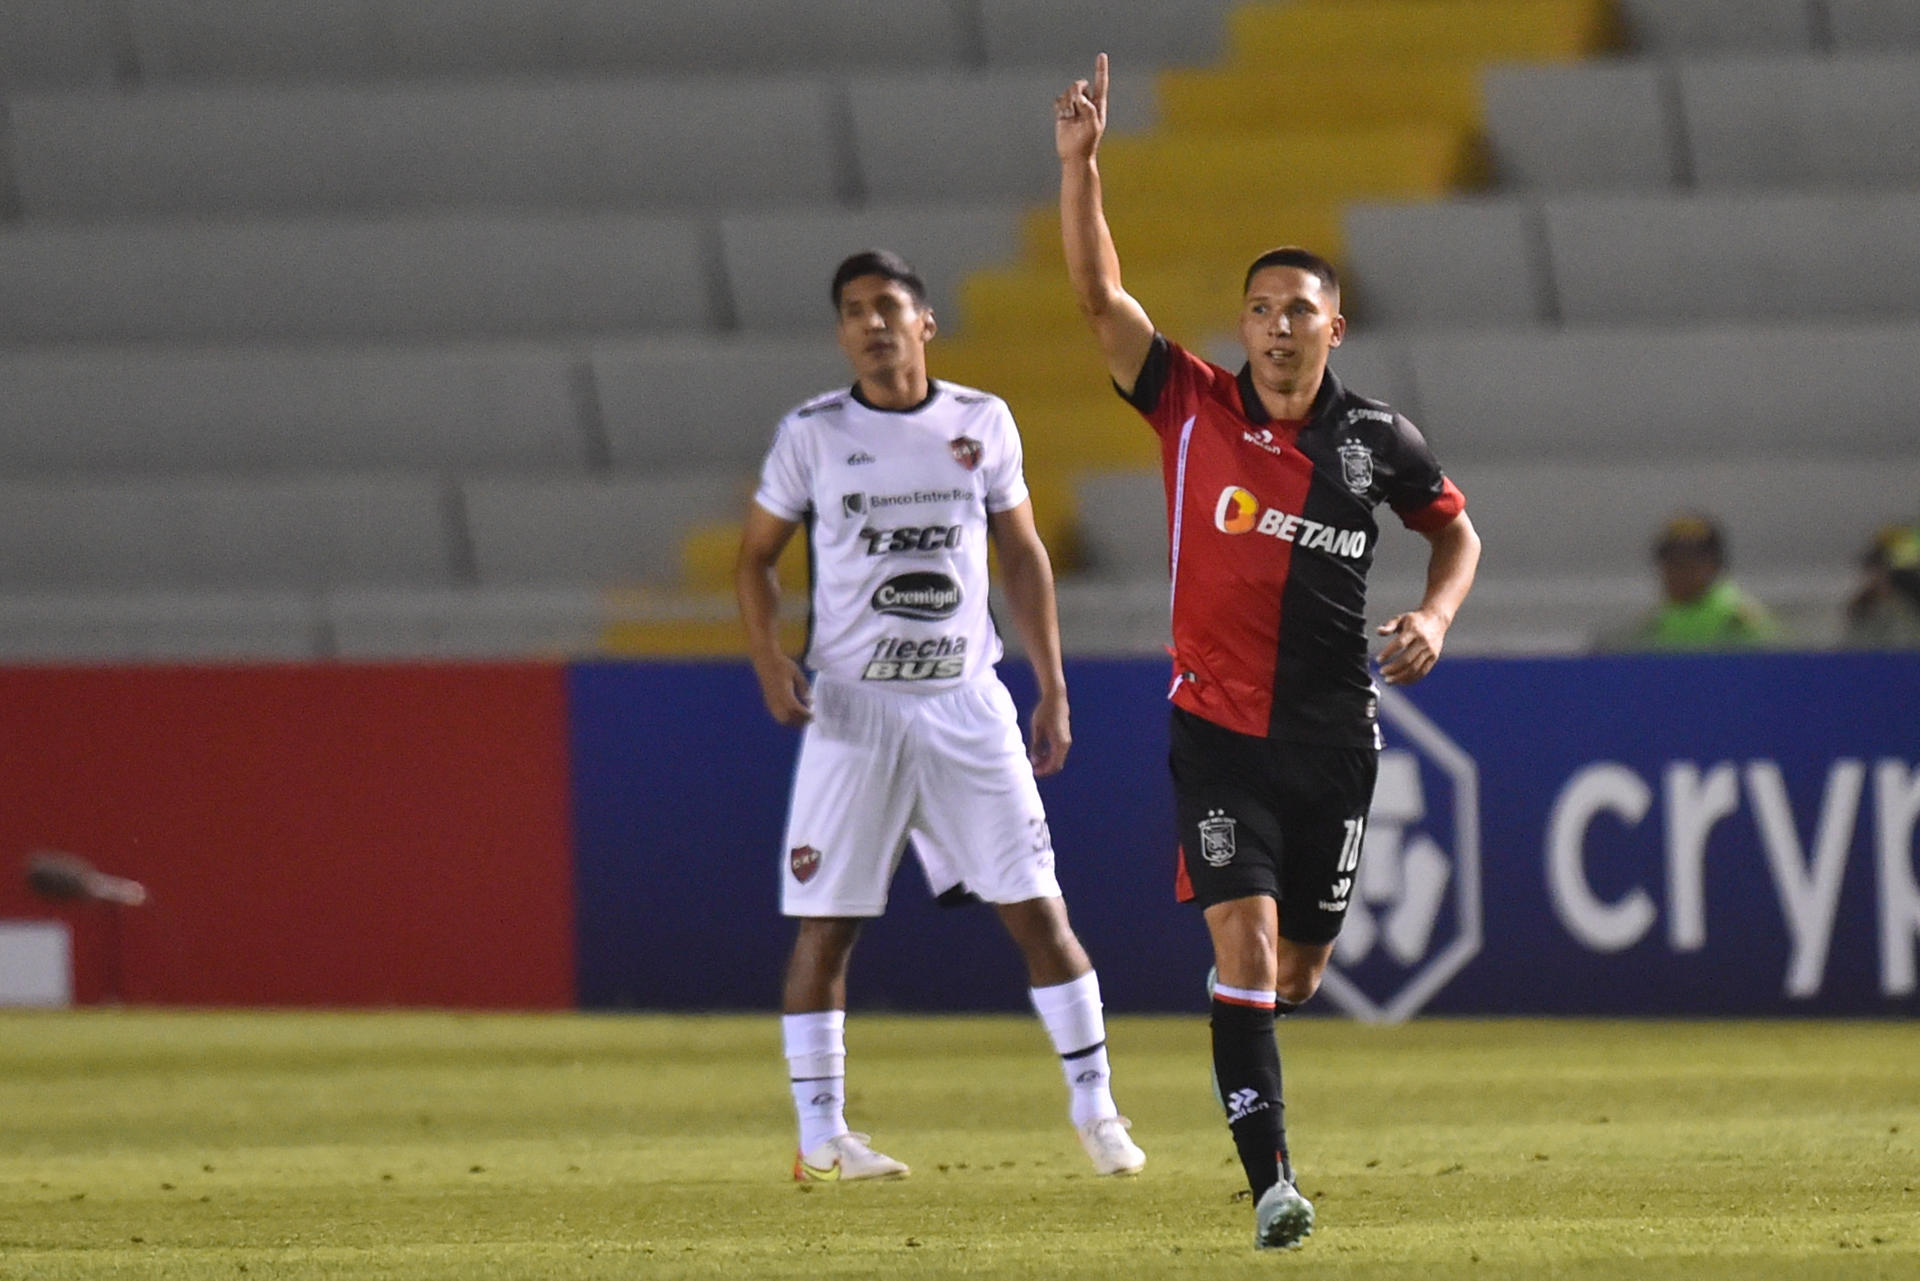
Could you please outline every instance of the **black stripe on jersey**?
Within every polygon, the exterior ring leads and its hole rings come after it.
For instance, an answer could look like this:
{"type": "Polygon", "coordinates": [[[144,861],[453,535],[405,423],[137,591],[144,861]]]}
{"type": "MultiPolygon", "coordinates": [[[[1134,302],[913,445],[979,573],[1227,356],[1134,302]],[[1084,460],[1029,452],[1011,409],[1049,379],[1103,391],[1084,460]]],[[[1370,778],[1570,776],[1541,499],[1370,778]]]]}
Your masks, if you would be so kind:
{"type": "Polygon", "coordinates": [[[810,654],[815,630],[815,603],[818,585],[817,563],[814,536],[817,519],[817,510],[810,504],[802,516],[807,554],[807,596],[808,604],[804,642],[801,652],[801,662],[805,662],[806,656],[810,654]]]}

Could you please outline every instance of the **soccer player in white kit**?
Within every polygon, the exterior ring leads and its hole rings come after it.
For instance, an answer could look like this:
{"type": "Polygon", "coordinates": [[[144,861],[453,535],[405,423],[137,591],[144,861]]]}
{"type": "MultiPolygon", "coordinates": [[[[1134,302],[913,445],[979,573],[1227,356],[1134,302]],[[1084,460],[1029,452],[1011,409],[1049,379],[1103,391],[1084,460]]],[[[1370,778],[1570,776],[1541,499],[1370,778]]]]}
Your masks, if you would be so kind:
{"type": "Polygon", "coordinates": [[[799,920],[783,988],[783,1039],[800,1131],[793,1176],[802,1181],[905,1176],[908,1166],[876,1151],[845,1122],[845,1022],[847,966],[862,920],[880,915],[909,834],[935,893],[971,894],[993,905],[1028,965],[1032,1002],[1063,1062],[1073,1126],[1099,1174],[1136,1174],[1145,1162],[1112,1098],[1098,979],[1068,922],[1036,778],[1059,770],[1071,742],[1050,561],[1034,526],[1017,430],[1006,404],[995,396],[928,378],[925,349],[936,328],[921,280],[899,256],[875,249],[847,258],[831,281],[839,342],[857,377],[852,387],[806,400],[781,421],[746,521],[735,581],[752,660],[769,711],[783,726],[804,727],[780,868],[783,912],[799,920]],[[998,549],[1005,595],[1039,682],[1030,753],[1024,748],[1012,700],[993,669],[1003,651],[988,611],[987,537],[998,549]],[[779,649],[777,558],[803,524],[810,542],[812,614],[805,669],[779,649]]]}

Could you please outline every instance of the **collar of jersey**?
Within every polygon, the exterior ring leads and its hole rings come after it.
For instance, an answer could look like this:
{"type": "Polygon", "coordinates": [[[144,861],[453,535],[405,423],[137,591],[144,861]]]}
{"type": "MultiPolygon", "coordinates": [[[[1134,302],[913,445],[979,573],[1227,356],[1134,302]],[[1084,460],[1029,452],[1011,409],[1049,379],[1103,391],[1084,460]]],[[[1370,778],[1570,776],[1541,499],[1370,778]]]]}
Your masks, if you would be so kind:
{"type": "MultiPolygon", "coordinates": [[[[1259,398],[1251,376],[1250,363],[1245,363],[1239,372],[1237,382],[1244,416],[1254,426],[1270,425],[1274,420],[1259,398]]],[[[1302,430],[1330,412],[1343,398],[1345,391],[1329,366],[1323,372],[1321,383],[1302,430]]]]}
{"type": "Polygon", "coordinates": [[[917,413],[933,402],[939,394],[940,386],[936,380],[929,378],[929,388],[926,397],[915,405],[901,409],[892,409],[875,405],[866,398],[857,380],[851,387],[850,394],[858,405],[874,412],[905,415],[917,413]]]}

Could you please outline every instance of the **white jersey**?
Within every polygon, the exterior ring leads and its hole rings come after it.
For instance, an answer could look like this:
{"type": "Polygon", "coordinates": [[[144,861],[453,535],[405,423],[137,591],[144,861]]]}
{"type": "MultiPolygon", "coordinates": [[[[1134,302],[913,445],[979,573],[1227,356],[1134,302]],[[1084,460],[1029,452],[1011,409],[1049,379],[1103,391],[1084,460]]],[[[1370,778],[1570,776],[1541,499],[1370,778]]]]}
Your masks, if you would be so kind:
{"type": "Polygon", "coordinates": [[[933,381],[929,398],[914,410],[888,411],[866,406],[850,389],[817,396],[784,417],[765,463],[755,503],[776,516],[808,524],[812,585],[810,634],[805,663],[818,672],[871,687],[928,693],[945,691],[990,670],[1003,651],[988,608],[987,515],[1014,508],[1027,499],[1018,433],[1007,405],[996,396],[954,384],[933,381]]]}

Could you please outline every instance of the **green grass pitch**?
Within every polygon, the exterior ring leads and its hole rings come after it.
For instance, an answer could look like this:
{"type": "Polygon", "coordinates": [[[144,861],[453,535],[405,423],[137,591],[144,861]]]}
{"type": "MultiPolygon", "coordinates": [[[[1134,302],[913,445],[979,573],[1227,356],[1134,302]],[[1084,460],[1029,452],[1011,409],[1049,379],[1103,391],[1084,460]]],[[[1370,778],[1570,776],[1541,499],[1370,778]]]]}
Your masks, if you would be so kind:
{"type": "Polygon", "coordinates": [[[850,1019],[851,1117],[915,1170],[904,1182],[808,1187],[792,1185],[789,1104],[773,1017],[105,1012],[0,1014],[0,1278],[395,1278],[1073,1278],[1920,1277],[1920,1030],[1899,1022],[1602,1022],[1430,1020],[1390,1030],[1308,1019],[1283,1025],[1292,1143],[1320,1225],[1302,1251],[1255,1254],[1250,1210],[1209,1083],[1203,1018],[1118,1018],[1110,1025],[1118,1095],[1150,1160],[1137,1180],[1093,1178],[1064,1120],[1064,1085],[1033,1019],[874,1016],[850,1019]]]}

